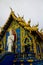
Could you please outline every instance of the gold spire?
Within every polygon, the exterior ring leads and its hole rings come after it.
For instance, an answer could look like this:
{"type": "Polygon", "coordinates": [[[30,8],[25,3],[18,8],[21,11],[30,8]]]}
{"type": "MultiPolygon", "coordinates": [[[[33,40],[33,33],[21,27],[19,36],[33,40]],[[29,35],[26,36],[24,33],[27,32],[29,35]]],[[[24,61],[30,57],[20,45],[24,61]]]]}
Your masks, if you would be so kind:
{"type": "Polygon", "coordinates": [[[28,21],[28,26],[30,26],[31,20],[28,21]]]}
{"type": "Polygon", "coordinates": [[[40,33],[43,34],[43,29],[42,30],[41,28],[40,33]]]}
{"type": "Polygon", "coordinates": [[[40,26],[39,25],[39,23],[34,26],[36,27],[40,26]]]}
{"type": "Polygon", "coordinates": [[[15,14],[12,8],[10,6],[11,14],[15,14]]]}

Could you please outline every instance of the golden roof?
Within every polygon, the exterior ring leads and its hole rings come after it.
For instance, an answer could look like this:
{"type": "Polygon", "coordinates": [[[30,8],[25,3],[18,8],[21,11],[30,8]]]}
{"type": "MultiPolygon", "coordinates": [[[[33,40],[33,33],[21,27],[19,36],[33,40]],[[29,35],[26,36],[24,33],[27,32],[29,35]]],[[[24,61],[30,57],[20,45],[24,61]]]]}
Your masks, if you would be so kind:
{"type": "Polygon", "coordinates": [[[30,24],[29,22],[28,25],[25,21],[25,19],[24,21],[21,17],[17,17],[13,11],[11,11],[11,14],[14,20],[17,20],[20,25],[23,26],[24,26],[25,29],[33,31],[37,31],[38,29],[39,28],[35,26],[33,27],[29,26],[30,24]]]}
{"type": "Polygon", "coordinates": [[[10,18],[12,17],[14,21],[15,19],[23,28],[29,31],[38,31],[38,25],[34,26],[31,27],[30,25],[30,21],[28,21],[28,25],[22,17],[17,17],[14,12],[14,11],[11,10],[10,16],[9,17],[6,23],[3,27],[3,29],[0,35],[1,36],[0,41],[1,39],[5,33],[7,28],[9,27],[7,26],[9,22],[9,19],[13,20],[10,18]]]}

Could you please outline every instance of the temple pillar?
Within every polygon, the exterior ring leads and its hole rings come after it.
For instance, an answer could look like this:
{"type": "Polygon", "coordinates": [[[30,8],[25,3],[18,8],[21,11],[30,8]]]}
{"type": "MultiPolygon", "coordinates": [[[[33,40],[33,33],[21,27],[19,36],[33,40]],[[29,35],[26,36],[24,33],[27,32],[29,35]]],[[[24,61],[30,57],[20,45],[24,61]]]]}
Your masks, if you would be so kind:
{"type": "Polygon", "coordinates": [[[33,38],[33,45],[35,56],[36,58],[37,56],[36,44],[34,37],[33,38]]]}

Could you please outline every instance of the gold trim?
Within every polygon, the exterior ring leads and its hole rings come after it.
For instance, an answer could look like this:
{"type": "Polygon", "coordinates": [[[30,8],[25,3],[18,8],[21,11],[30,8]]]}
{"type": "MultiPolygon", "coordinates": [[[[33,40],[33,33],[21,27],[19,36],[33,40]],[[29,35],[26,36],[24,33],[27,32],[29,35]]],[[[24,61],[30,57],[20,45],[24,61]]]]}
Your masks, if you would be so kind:
{"type": "Polygon", "coordinates": [[[18,22],[22,27],[23,25],[25,29],[33,31],[37,31],[38,29],[39,28],[34,26],[32,27],[27,24],[26,25],[25,19],[24,21],[21,17],[17,17],[13,11],[12,10],[7,21],[3,27],[1,28],[5,28],[4,27],[7,23],[11,15],[12,15],[13,19],[18,21],[18,22]]]}

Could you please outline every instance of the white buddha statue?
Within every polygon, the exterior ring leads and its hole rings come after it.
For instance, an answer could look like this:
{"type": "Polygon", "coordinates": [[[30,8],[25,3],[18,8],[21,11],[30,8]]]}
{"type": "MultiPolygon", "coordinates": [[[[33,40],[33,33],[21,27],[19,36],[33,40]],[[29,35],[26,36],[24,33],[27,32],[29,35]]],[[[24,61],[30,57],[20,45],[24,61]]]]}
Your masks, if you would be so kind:
{"type": "Polygon", "coordinates": [[[12,31],[11,29],[9,33],[11,34],[8,36],[7,44],[8,48],[8,52],[12,52],[12,48],[14,41],[14,34],[13,36],[12,31]]]}

